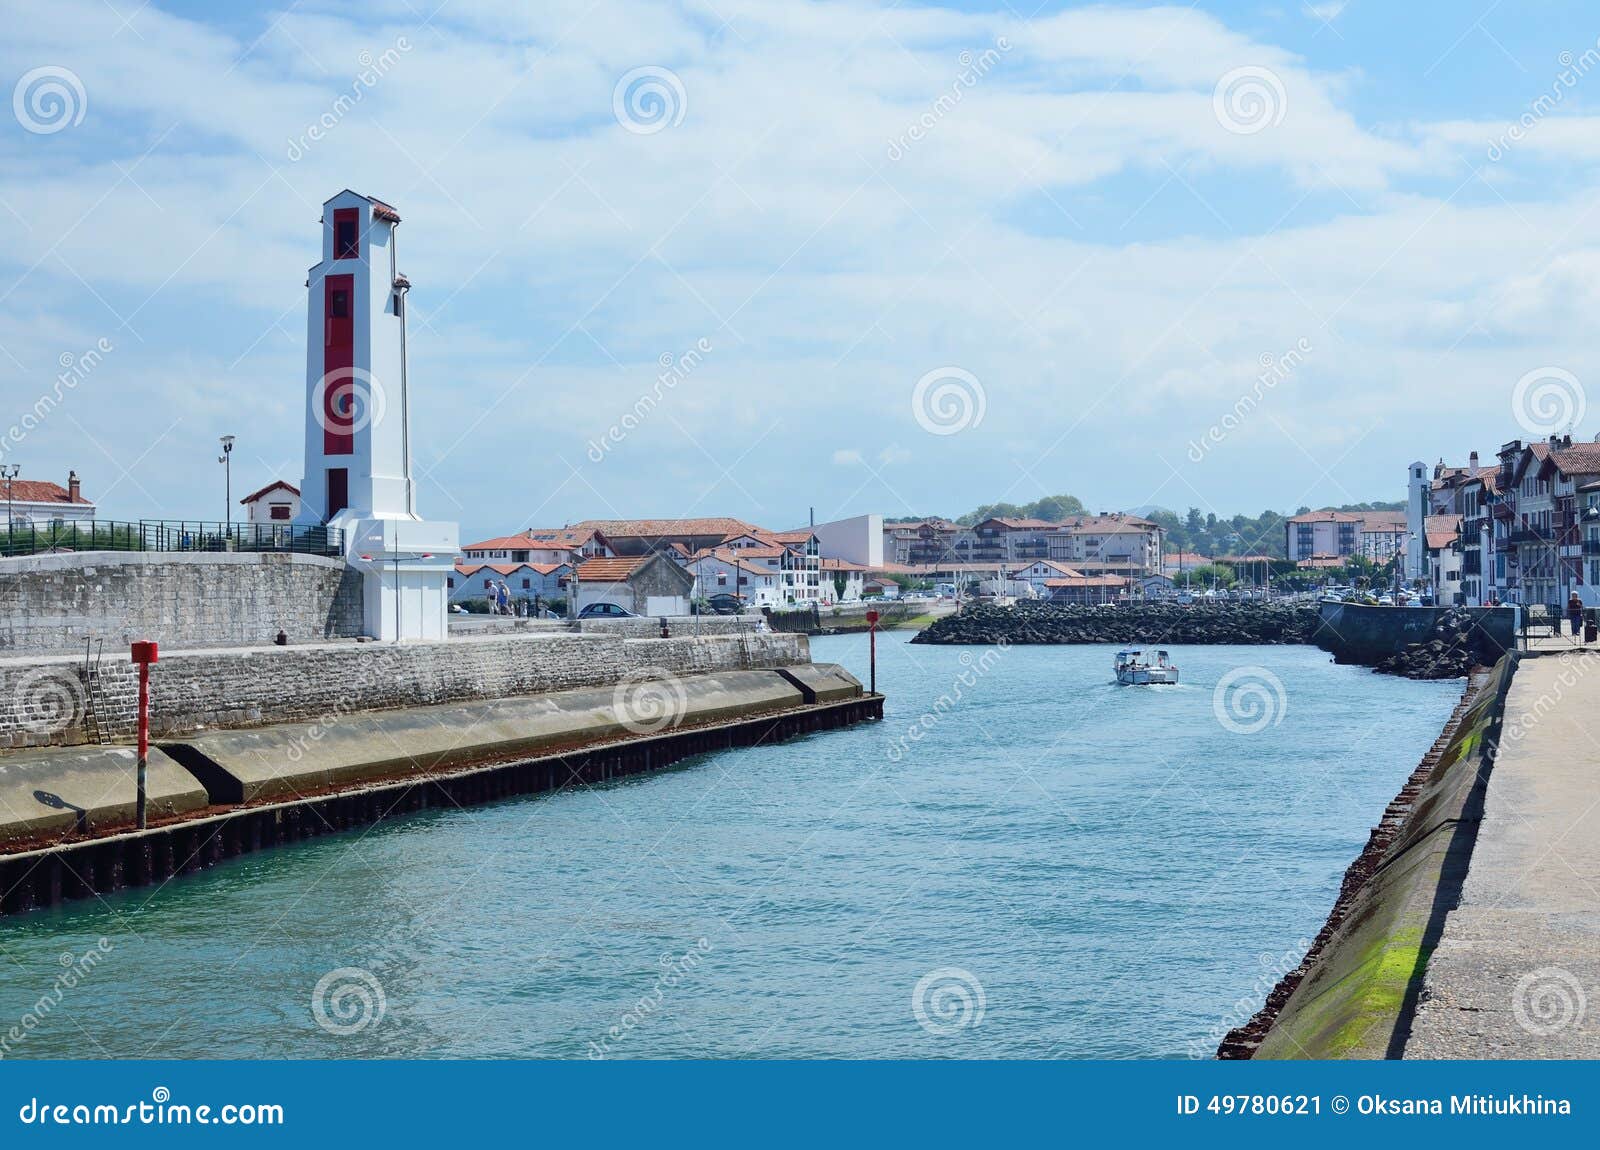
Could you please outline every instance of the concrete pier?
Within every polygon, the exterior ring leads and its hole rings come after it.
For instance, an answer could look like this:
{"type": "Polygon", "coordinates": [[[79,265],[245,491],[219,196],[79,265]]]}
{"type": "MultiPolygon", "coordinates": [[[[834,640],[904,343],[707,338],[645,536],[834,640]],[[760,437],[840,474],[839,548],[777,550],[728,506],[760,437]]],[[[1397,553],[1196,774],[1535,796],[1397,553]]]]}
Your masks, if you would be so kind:
{"type": "Polygon", "coordinates": [[[235,856],[307,838],[341,832],[434,807],[453,808],[602,782],[660,769],[696,755],[768,743],[882,718],[883,695],[855,694],[825,702],[821,695],[840,691],[819,675],[820,691],[808,686],[797,690],[817,700],[774,713],[770,712],[542,755],[372,783],[331,793],[229,808],[214,801],[208,812],[139,831],[70,839],[36,849],[0,855],[0,915],[11,915],[126,888],[162,883],[176,875],[198,871],[235,856]]]}
{"type": "Polygon", "coordinates": [[[1509,689],[1499,749],[1489,776],[1482,817],[1459,904],[1446,915],[1442,936],[1428,963],[1420,1002],[1404,1052],[1406,1058],[1600,1058],[1600,723],[1600,652],[1571,652],[1522,658],[1509,689]]]}

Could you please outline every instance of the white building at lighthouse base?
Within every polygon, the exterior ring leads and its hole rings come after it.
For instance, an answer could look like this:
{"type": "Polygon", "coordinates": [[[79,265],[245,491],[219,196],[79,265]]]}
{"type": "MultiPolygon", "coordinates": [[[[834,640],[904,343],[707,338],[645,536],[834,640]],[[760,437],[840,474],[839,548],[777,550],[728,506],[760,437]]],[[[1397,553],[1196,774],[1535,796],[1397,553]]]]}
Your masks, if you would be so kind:
{"type": "Polygon", "coordinates": [[[393,519],[336,518],[328,525],[344,530],[347,563],[363,572],[364,632],[382,641],[433,641],[447,639],[448,585],[458,550],[458,526],[452,522],[393,519]]]}

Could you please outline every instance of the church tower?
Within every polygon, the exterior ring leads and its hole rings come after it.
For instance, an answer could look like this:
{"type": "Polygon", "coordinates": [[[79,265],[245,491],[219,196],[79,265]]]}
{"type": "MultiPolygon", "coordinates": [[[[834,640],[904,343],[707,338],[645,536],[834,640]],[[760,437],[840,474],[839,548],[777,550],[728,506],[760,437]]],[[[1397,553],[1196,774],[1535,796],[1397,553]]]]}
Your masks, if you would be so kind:
{"type": "Polygon", "coordinates": [[[348,562],[364,571],[367,631],[381,640],[446,638],[447,582],[458,546],[455,523],[430,523],[419,519],[412,476],[405,315],[409,282],[398,272],[396,239],[400,216],[390,205],[346,189],[323,204],[320,262],[309,270],[305,461],[299,520],[343,530],[348,562]]]}

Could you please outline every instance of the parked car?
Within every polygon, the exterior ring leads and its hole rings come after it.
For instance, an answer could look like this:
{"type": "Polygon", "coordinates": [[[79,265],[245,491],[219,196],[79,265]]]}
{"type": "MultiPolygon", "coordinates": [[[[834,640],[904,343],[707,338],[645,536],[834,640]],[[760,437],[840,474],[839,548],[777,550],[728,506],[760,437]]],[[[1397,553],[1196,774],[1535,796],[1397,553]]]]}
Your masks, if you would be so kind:
{"type": "Polygon", "coordinates": [[[714,613],[721,615],[732,615],[741,613],[744,608],[744,602],[741,596],[730,593],[719,593],[708,596],[707,605],[714,613]]]}
{"type": "Polygon", "coordinates": [[[637,618],[641,616],[629,611],[616,604],[605,602],[596,602],[581,609],[578,615],[578,619],[637,618]]]}

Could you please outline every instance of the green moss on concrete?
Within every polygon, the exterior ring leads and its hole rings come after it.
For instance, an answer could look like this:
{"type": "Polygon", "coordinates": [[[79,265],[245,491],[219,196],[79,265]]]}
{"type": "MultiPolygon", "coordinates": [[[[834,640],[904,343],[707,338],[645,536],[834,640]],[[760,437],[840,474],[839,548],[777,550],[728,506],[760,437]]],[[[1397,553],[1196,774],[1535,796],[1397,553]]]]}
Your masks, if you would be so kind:
{"type": "Polygon", "coordinates": [[[1404,1027],[1431,953],[1429,927],[1437,928],[1442,910],[1453,902],[1452,887],[1459,882],[1471,844],[1458,834],[1483,763],[1486,742],[1498,723],[1514,664],[1510,658],[1501,660],[1478,702],[1467,712],[1412,810],[1426,813],[1400,832],[1373,877],[1356,893],[1349,910],[1279,1014],[1255,1056],[1262,1058],[1382,1058],[1389,1054],[1397,1031],[1404,1027]]]}

